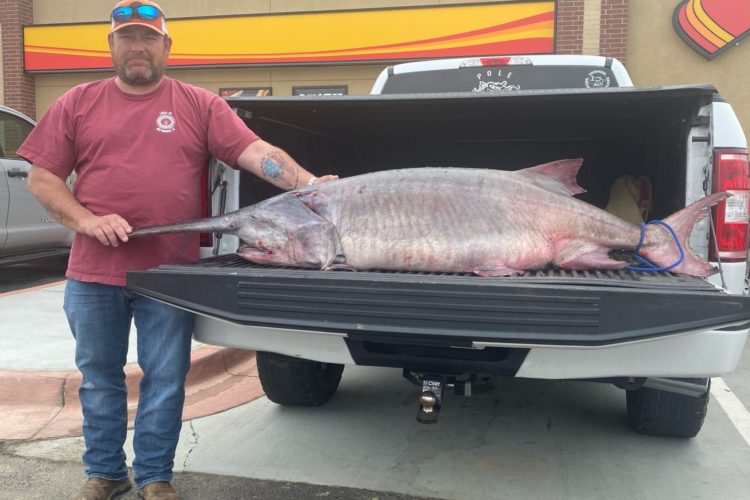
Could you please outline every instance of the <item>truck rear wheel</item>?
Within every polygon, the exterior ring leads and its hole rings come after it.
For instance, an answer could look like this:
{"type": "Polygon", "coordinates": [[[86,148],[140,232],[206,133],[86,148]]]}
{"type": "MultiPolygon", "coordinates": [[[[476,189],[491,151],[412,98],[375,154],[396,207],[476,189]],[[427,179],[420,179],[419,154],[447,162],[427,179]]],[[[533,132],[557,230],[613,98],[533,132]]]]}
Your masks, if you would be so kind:
{"type": "Polygon", "coordinates": [[[256,358],[260,381],[268,399],[277,404],[295,406],[320,406],[326,403],[337,390],[345,365],[311,361],[268,352],[256,352],[256,358]]]}
{"type": "MultiPolygon", "coordinates": [[[[691,438],[696,436],[702,427],[706,415],[709,398],[709,391],[702,396],[696,397],[646,387],[642,387],[636,390],[628,390],[626,394],[628,420],[631,426],[638,432],[644,434],[691,438]]],[[[710,390],[710,379],[707,386],[710,390]]]]}

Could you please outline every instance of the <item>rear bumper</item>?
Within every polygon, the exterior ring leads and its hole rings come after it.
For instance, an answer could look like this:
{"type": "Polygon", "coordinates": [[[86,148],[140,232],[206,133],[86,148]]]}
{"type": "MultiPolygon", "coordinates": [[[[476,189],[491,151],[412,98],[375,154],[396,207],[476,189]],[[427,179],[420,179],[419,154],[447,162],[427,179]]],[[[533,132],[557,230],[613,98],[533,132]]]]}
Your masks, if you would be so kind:
{"type": "Polygon", "coordinates": [[[554,379],[602,378],[611,377],[713,377],[734,371],[739,363],[748,334],[748,327],[738,329],[708,330],[628,343],[593,348],[553,347],[535,347],[530,350],[516,376],[529,378],[554,379]]]}
{"type": "Polygon", "coordinates": [[[658,338],[596,347],[568,346],[534,346],[475,341],[470,347],[444,345],[435,350],[435,345],[391,344],[392,349],[376,348],[364,348],[362,343],[353,343],[347,334],[333,332],[283,329],[242,325],[199,315],[196,323],[195,338],[201,342],[255,350],[269,351],[310,360],[339,364],[399,367],[428,371],[479,372],[538,379],[578,379],[620,377],[713,377],[733,371],[738,364],[749,333],[747,326],[672,335],[658,338]]]}
{"type": "Polygon", "coordinates": [[[707,377],[729,372],[736,367],[750,328],[750,296],[731,295],[703,279],[662,273],[544,271],[511,278],[480,278],[475,276],[414,273],[357,272],[353,273],[259,267],[235,256],[224,256],[189,265],[162,266],[148,271],[128,273],[129,289],[199,314],[195,337],[206,343],[273,352],[324,362],[390,367],[446,373],[470,372],[536,378],[563,379],[622,377],[707,377]]]}

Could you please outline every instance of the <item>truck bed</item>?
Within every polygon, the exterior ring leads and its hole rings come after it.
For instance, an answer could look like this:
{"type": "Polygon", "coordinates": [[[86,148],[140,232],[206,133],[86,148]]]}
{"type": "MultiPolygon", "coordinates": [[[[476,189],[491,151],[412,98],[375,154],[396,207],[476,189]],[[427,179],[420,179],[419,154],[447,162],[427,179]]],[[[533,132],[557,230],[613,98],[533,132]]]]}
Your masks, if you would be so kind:
{"type": "MultiPolygon", "coordinates": [[[[512,346],[554,345],[593,346],[615,344],[712,328],[746,328],[750,318],[750,298],[729,294],[703,279],[666,273],[542,271],[509,278],[483,278],[471,275],[398,272],[350,272],[261,267],[229,254],[190,265],[165,265],[153,270],[128,273],[128,285],[131,289],[204,315],[244,325],[345,334],[346,341],[376,344],[432,345],[469,346],[480,341],[512,346]]],[[[516,170],[563,158],[584,158],[577,182],[588,191],[579,198],[600,208],[607,205],[610,188],[623,174],[650,179],[653,194],[649,219],[662,219],[704,195],[708,172],[701,168],[696,179],[687,179],[689,152],[695,162],[710,161],[706,123],[699,113],[720,97],[712,86],[692,85],[671,87],[533,91],[504,94],[424,94],[356,96],[231,98],[229,102],[252,129],[317,174],[334,173],[344,177],[386,169],[434,166],[516,170]]],[[[251,205],[279,193],[277,189],[243,170],[235,208],[251,205]]],[[[707,253],[707,224],[703,224],[690,243],[699,254],[707,253]]]]}
{"type": "MultiPolygon", "coordinates": [[[[584,158],[576,180],[587,192],[576,197],[601,208],[607,205],[610,186],[623,174],[650,179],[653,191],[651,218],[665,218],[699,196],[686,196],[686,138],[693,127],[701,125],[697,115],[701,107],[711,104],[718,95],[713,87],[702,85],[646,88],[563,89],[506,93],[473,93],[306,97],[236,97],[228,100],[252,129],[267,141],[282,148],[309,170],[318,174],[333,173],[345,177],[382,170],[427,167],[453,167],[515,170],[565,158],[584,158]]],[[[242,170],[238,209],[280,193],[279,189],[242,170]]]]}
{"type": "Polygon", "coordinates": [[[364,341],[417,343],[430,341],[469,346],[475,341],[498,342],[511,345],[607,345],[701,329],[746,325],[750,316],[750,299],[725,293],[704,279],[665,272],[541,270],[513,277],[490,278],[464,274],[397,272],[362,272],[328,271],[258,266],[234,254],[204,259],[192,265],[165,265],[152,270],[128,273],[128,287],[136,292],[209,316],[239,324],[346,333],[349,339],[364,341]]]}

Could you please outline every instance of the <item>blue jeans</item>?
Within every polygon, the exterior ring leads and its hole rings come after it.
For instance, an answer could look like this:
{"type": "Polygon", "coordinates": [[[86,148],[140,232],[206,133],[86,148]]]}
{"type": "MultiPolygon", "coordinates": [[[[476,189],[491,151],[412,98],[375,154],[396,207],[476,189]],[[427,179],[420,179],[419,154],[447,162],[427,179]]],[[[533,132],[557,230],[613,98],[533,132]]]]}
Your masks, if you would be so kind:
{"type": "Polygon", "coordinates": [[[184,384],[190,363],[191,338],[194,322],[193,314],[153,300],[120,287],[68,279],[65,290],[64,307],[76,344],[76,363],[83,376],[79,392],[83,413],[83,434],[86,446],[83,456],[87,476],[116,480],[127,477],[126,457],[123,448],[126,437],[128,416],[124,367],[126,363],[130,325],[133,318],[137,331],[137,346],[138,362],[144,373],[140,386],[140,396],[135,421],[134,445],[135,457],[133,463],[136,484],[140,487],[151,482],[171,480],[175,451],[179,436],[184,399],[184,384]]]}

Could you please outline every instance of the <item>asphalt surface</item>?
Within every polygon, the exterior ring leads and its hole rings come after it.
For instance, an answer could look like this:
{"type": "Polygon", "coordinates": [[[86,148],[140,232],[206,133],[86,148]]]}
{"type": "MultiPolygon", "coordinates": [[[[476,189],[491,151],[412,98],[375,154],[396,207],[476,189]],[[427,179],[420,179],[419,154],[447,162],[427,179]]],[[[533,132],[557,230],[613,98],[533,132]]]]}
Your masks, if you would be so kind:
{"type": "MultiPolygon", "coordinates": [[[[277,406],[264,397],[212,416],[185,421],[175,463],[175,483],[183,499],[307,498],[376,499],[434,498],[451,499],[523,498],[528,499],[668,499],[747,500],[750,495],[750,349],[746,348],[737,371],[715,380],[708,415],[699,437],[689,440],[643,436],[631,431],[626,422],[624,393],[611,385],[522,379],[499,379],[472,398],[447,395],[440,420],[435,426],[415,423],[418,389],[404,380],[398,370],[352,367],[346,368],[338,393],[322,408],[294,408],[277,406]]],[[[84,446],[80,438],[0,442],[0,499],[67,498],[82,483],[83,469],[79,458],[84,446]]],[[[17,265],[14,270],[0,269],[0,286],[15,290],[61,280],[61,270],[50,264],[46,271],[17,265]]],[[[0,304],[34,310],[34,298],[44,297],[49,305],[36,321],[50,323],[56,295],[37,291],[0,298],[0,304]]],[[[57,351],[69,350],[69,334],[58,333],[41,336],[47,344],[62,336],[57,351]]],[[[132,457],[130,433],[125,453],[132,457]]],[[[133,490],[122,498],[138,498],[133,490]]],[[[62,332],[65,325],[50,325],[62,332]]]]}
{"type": "MultiPolygon", "coordinates": [[[[173,483],[183,499],[259,500],[274,499],[308,499],[319,498],[329,500],[410,500],[418,497],[348,488],[336,488],[298,483],[259,480],[239,477],[196,473],[176,473],[173,483]]],[[[75,463],[17,457],[3,453],[0,456],[0,500],[46,500],[56,498],[69,498],[81,482],[81,466],[75,463]]],[[[129,492],[116,498],[123,500],[134,500],[140,498],[134,486],[129,492]]]]}
{"type": "Polygon", "coordinates": [[[46,284],[56,282],[65,279],[65,271],[68,257],[65,255],[6,265],[0,265],[0,293],[4,293],[46,284]]]}

